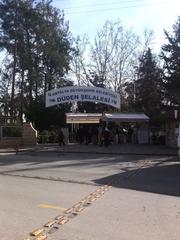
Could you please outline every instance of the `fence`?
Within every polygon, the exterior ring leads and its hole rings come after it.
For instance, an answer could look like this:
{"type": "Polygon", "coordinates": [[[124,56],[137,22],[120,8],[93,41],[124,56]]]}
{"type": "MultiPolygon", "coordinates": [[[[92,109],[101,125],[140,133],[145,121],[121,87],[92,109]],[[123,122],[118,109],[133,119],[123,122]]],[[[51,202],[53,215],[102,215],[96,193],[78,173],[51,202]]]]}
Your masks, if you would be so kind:
{"type": "Polygon", "coordinates": [[[22,127],[20,126],[1,126],[0,133],[0,137],[3,138],[13,138],[22,137],[22,127]]]}

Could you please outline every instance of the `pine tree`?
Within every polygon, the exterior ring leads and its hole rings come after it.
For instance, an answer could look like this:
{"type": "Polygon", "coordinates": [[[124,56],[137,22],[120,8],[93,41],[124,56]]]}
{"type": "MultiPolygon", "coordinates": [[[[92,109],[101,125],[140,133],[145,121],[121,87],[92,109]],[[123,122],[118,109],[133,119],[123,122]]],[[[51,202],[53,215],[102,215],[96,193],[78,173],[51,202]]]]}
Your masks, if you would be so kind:
{"type": "Polygon", "coordinates": [[[22,118],[23,112],[26,112],[31,121],[31,114],[29,111],[33,109],[34,104],[38,105],[40,101],[42,106],[44,103],[44,96],[46,91],[53,88],[67,84],[65,76],[69,69],[71,45],[71,37],[67,23],[65,22],[63,13],[59,10],[51,5],[51,1],[47,0],[0,0],[0,51],[5,50],[12,62],[11,66],[12,70],[11,83],[11,89],[10,93],[11,97],[10,112],[13,117],[16,113],[22,118]]]}
{"type": "Polygon", "coordinates": [[[157,65],[155,58],[152,54],[151,50],[149,48],[140,59],[140,64],[138,70],[138,78],[135,82],[135,89],[136,97],[135,101],[136,111],[142,111],[152,118],[157,116],[160,112],[161,108],[162,92],[161,83],[162,75],[162,71],[157,65]]]}
{"type": "Polygon", "coordinates": [[[14,114],[14,105],[15,85],[17,61],[17,52],[18,38],[20,33],[21,35],[21,32],[19,28],[19,20],[20,18],[18,10],[18,6],[19,2],[17,0],[13,1],[2,0],[0,3],[0,14],[1,18],[0,35],[0,48],[2,49],[6,49],[7,52],[11,55],[12,55],[13,60],[12,69],[12,76],[11,97],[11,108],[10,113],[12,117],[14,114]]]}
{"type": "Polygon", "coordinates": [[[164,75],[165,73],[164,79],[164,83],[166,90],[166,97],[168,101],[168,105],[173,106],[179,106],[180,108],[180,16],[177,21],[173,26],[173,34],[169,34],[166,30],[165,33],[166,37],[168,41],[168,43],[162,46],[162,49],[161,56],[164,61],[164,75]]]}

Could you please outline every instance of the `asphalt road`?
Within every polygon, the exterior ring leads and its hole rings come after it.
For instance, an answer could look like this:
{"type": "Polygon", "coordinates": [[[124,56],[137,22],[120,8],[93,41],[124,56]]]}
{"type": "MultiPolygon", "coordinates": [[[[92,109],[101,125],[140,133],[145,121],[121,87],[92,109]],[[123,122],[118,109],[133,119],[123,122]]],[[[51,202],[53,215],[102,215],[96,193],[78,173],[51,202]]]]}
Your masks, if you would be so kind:
{"type": "MultiPolygon", "coordinates": [[[[47,239],[60,240],[102,240],[116,239],[121,240],[175,240],[179,239],[180,233],[180,190],[179,186],[180,180],[180,164],[178,160],[174,158],[163,156],[114,155],[92,154],[67,154],[48,152],[42,152],[40,153],[34,153],[14,155],[15,154],[0,154],[0,240],[38,239],[35,237],[30,237],[29,233],[36,229],[42,228],[44,224],[50,220],[54,221],[57,215],[62,214],[83,199],[90,199],[90,205],[83,205],[84,209],[80,212],[75,209],[76,216],[72,219],[70,214],[64,215],[69,221],[63,226],[55,224],[52,232],[47,234],[47,239]],[[113,187],[104,190],[106,184],[113,187]],[[89,195],[97,191],[94,195],[89,195]]],[[[52,228],[44,228],[46,233],[52,228]]]]}

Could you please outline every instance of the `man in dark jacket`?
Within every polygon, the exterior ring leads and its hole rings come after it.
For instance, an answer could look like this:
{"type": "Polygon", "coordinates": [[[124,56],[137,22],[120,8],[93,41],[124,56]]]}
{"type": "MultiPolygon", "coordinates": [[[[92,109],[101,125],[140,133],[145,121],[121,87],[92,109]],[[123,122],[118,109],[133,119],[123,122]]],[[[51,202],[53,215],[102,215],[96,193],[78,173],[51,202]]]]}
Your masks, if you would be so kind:
{"type": "Polygon", "coordinates": [[[59,146],[65,145],[64,139],[64,135],[61,129],[60,130],[58,134],[58,140],[59,146]]]}

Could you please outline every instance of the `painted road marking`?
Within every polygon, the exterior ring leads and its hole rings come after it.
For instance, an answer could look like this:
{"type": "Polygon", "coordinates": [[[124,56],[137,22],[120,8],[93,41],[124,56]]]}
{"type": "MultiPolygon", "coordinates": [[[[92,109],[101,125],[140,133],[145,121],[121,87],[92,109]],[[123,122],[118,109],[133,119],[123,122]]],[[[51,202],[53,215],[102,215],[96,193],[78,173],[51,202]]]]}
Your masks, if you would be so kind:
{"type": "Polygon", "coordinates": [[[39,236],[35,239],[38,240],[43,240],[47,239],[47,234],[43,234],[39,236]]]}
{"type": "Polygon", "coordinates": [[[43,208],[54,209],[59,210],[64,212],[64,211],[68,209],[62,207],[53,205],[45,204],[39,204],[38,206],[39,208],[43,208]]]}
{"type": "Polygon", "coordinates": [[[56,222],[60,225],[63,225],[67,223],[69,220],[70,219],[62,219],[58,222],[56,222]]]}
{"type": "Polygon", "coordinates": [[[44,231],[44,229],[42,227],[41,229],[37,229],[30,233],[32,237],[33,236],[37,236],[43,233],[44,231]]]}
{"type": "MultiPolygon", "coordinates": [[[[49,232],[50,234],[59,229],[59,227],[57,227],[57,224],[62,225],[66,224],[70,219],[72,215],[77,216],[79,212],[83,211],[84,209],[90,205],[90,204],[104,195],[106,191],[108,191],[112,188],[112,184],[116,182],[114,181],[108,185],[105,185],[100,187],[95,191],[93,192],[77,203],[70,208],[67,209],[57,206],[45,204],[40,204],[39,207],[47,208],[56,209],[63,211],[63,216],[60,215],[48,221],[49,222],[43,226],[45,227],[37,230],[34,230],[36,231],[30,233],[31,236],[35,236],[37,238],[27,238],[25,239],[32,240],[43,240],[48,238],[48,236],[49,232]],[[73,213],[72,211],[73,209],[73,213]]],[[[143,164],[140,165],[137,173],[142,170],[142,167],[148,166],[147,161],[143,161],[143,164]]],[[[129,180],[131,177],[131,175],[129,175],[128,178],[129,180]]]]}
{"type": "Polygon", "coordinates": [[[59,227],[57,227],[57,223],[59,225],[63,225],[67,223],[70,219],[76,216],[93,202],[99,198],[99,194],[102,197],[106,191],[110,190],[111,186],[109,185],[105,185],[101,187],[100,187],[95,191],[88,195],[70,208],[66,209],[61,207],[47,204],[41,204],[37,206],[39,207],[46,208],[57,209],[63,211],[63,215],[60,215],[50,220],[45,224],[44,225],[42,229],[39,229],[34,231],[30,233],[31,236],[35,236],[37,238],[27,238],[25,239],[36,240],[41,240],[46,239],[48,238],[48,234],[50,234],[59,229],[59,227]],[[97,196],[98,194],[98,198],[97,196]]]}
{"type": "Polygon", "coordinates": [[[55,220],[51,220],[47,222],[44,226],[45,227],[50,227],[56,223],[56,221],[55,220]]]}

